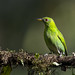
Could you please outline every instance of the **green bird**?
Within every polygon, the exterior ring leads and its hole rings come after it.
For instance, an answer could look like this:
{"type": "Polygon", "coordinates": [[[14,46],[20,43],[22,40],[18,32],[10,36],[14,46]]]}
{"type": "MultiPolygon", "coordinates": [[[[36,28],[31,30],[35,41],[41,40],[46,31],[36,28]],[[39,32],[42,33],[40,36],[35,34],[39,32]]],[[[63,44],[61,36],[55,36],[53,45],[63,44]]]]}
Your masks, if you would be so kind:
{"type": "Polygon", "coordinates": [[[47,46],[51,52],[52,53],[62,56],[62,55],[66,55],[67,57],[67,48],[64,38],[62,34],[58,29],[56,26],[56,25],[53,19],[49,17],[42,17],[44,18],[40,18],[36,20],[43,21],[45,25],[44,34],[44,38],[47,46]]]}

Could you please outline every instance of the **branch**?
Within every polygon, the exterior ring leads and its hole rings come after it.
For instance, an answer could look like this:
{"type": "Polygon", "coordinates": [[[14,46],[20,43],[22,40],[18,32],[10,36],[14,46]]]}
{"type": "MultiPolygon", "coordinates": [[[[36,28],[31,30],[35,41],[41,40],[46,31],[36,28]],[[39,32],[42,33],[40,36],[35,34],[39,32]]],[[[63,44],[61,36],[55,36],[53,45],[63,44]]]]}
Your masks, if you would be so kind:
{"type": "Polygon", "coordinates": [[[75,56],[74,55],[68,56],[59,57],[59,56],[52,54],[48,54],[42,55],[30,53],[25,52],[22,50],[18,52],[10,51],[0,51],[0,66],[9,65],[7,64],[16,65],[24,65],[22,66],[26,65],[29,66],[33,66],[33,70],[34,68],[39,69],[40,68],[41,69],[43,68],[47,69],[49,67],[63,67],[61,66],[67,67],[71,67],[71,66],[75,67],[75,56]],[[55,66],[55,61],[57,63],[55,66]]]}

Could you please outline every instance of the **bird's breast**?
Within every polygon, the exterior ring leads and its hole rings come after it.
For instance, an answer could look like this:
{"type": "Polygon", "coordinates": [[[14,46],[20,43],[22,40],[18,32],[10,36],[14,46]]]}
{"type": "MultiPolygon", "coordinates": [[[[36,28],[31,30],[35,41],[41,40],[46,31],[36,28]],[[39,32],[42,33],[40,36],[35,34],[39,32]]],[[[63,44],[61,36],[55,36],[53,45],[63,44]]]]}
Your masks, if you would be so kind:
{"type": "Polygon", "coordinates": [[[44,31],[44,38],[47,46],[50,50],[51,51],[57,53],[56,49],[57,49],[54,43],[53,37],[54,38],[55,38],[55,34],[47,31],[44,31]]]}

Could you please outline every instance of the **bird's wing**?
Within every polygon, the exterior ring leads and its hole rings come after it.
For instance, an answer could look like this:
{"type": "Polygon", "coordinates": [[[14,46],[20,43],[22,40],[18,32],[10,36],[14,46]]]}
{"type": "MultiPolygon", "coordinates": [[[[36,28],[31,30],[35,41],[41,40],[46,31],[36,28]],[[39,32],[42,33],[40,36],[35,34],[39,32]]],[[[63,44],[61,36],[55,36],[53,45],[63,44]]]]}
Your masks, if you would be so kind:
{"type": "Polygon", "coordinates": [[[67,50],[66,52],[67,48],[67,47],[63,36],[59,30],[58,29],[58,34],[57,35],[60,40],[63,44],[65,49],[65,53],[67,56],[67,50]]]}

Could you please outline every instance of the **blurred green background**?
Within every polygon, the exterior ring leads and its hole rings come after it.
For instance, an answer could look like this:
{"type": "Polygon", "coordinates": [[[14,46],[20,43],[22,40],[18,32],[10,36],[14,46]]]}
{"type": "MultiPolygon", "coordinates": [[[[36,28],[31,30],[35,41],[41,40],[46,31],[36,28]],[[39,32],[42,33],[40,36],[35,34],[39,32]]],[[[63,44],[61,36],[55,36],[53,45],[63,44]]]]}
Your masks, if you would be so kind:
{"type": "MultiPolygon", "coordinates": [[[[75,49],[75,0],[0,0],[0,45],[3,49],[10,48],[8,49],[13,49],[17,50],[22,48],[26,51],[28,52],[32,52],[36,53],[37,52],[42,54],[47,53],[49,53],[49,51],[46,45],[43,37],[44,25],[43,23],[36,20],[38,18],[48,16],[54,19],[57,26],[64,36],[64,38],[65,38],[68,49],[68,53],[71,54],[72,54],[72,53],[75,49]]],[[[16,74],[16,71],[12,72],[12,74],[10,75],[17,75],[21,75],[20,69],[19,73],[20,72],[19,74],[18,73],[18,72],[16,74]]],[[[71,75],[68,71],[67,73],[69,73],[68,75],[71,75]]],[[[66,74],[65,71],[64,74],[66,74]]]]}

